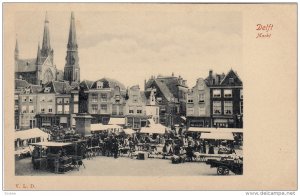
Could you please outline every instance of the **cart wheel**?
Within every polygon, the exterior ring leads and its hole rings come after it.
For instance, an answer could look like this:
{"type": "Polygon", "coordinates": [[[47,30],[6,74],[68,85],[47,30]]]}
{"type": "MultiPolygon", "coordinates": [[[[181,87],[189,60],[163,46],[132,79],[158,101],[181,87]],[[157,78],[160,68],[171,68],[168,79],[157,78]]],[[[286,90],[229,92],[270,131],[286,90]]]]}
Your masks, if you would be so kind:
{"type": "Polygon", "coordinates": [[[217,169],[217,174],[219,175],[223,175],[224,170],[223,167],[219,166],[217,169]]]}
{"type": "Polygon", "coordinates": [[[224,168],[223,173],[223,175],[229,175],[229,169],[228,168],[224,168]]]}

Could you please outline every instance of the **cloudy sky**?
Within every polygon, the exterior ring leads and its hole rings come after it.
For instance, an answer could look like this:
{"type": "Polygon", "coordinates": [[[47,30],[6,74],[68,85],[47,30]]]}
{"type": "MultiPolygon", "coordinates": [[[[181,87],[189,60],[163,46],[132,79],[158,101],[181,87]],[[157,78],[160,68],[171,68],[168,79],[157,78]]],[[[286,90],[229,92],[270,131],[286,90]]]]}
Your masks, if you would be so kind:
{"type": "MultiPolygon", "coordinates": [[[[149,78],[153,75],[171,75],[172,71],[176,76],[180,75],[188,81],[189,88],[195,85],[196,79],[200,77],[206,77],[210,68],[217,72],[228,72],[231,67],[242,77],[242,15],[238,12],[197,12],[192,10],[187,12],[165,12],[153,10],[147,11],[104,11],[96,12],[75,12],[76,27],[79,50],[79,62],[81,70],[81,79],[95,80],[105,77],[117,79],[126,86],[138,84],[143,88],[144,80],[149,78]]],[[[38,11],[32,12],[17,12],[15,19],[15,28],[19,43],[20,57],[25,58],[36,57],[38,42],[42,42],[45,11],[38,11]]],[[[48,11],[48,16],[50,29],[51,45],[54,50],[54,60],[58,68],[63,70],[65,63],[66,49],[70,20],[70,11],[58,12],[48,11]]]]}

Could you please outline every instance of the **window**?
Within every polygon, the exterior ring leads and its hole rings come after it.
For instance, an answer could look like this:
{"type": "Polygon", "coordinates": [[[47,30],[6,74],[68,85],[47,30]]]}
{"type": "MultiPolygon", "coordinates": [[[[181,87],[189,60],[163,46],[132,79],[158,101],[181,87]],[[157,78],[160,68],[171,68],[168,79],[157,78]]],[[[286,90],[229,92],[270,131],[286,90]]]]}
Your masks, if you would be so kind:
{"type": "Polygon", "coordinates": [[[26,97],[22,97],[22,102],[26,102],[27,100],[27,98],[26,97]]]}
{"type": "Polygon", "coordinates": [[[52,106],[48,106],[48,113],[52,113],[52,106]]]}
{"type": "Polygon", "coordinates": [[[129,107],[129,113],[132,114],[134,113],[134,111],[133,107],[129,107]]]}
{"type": "Polygon", "coordinates": [[[243,99],[243,89],[241,89],[240,92],[240,99],[243,99]]]}
{"type": "Polygon", "coordinates": [[[107,100],[107,94],[101,94],[101,100],[104,102],[108,101],[107,100]]]}
{"type": "Polygon", "coordinates": [[[140,128],[141,122],[141,120],[136,118],[134,120],[134,124],[133,128],[140,128]]]}
{"type": "Polygon", "coordinates": [[[29,102],[32,103],[33,101],[33,97],[31,95],[29,98],[29,102]]]}
{"type": "Polygon", "coordinates": [[[224,98],[232,98],[232,89],[225,89],[224,92],[224,98]]]}
{"type": "Polygon", "coordinates": [[[63,110],[62,112],[62,105],[58,105],[57,108],[57,112],[58,114],[62,114],[63,110]]]}
{"type": "Polygon", "coordinates": [[[74,113],[78,113],[78,104],[74,104],[73,108],[74,108],[73,114],[74,113]]]}
{"type": "Polygon", "coordinates": [[[78,95],[74,95],[74,102],[78,102],[78,95]]]}
{"type": "Polygon", "coordinates": [[[127,126],[131,128],[132,128],[133,124],[133,118],[131,117],[132,118],[127,117],[127,126]]]}
{"type": "Polygon", "coordinates": [[[138,100],[138,96],[137,95],[133,95],[133,102],[135,102],[135,104],[138,100]]]}
{"type": "Polygon", "coordinates": [[[221,90],[219,89],[214,89],[213,92],[213,98],[220,98],[221,96],[221,90]]]}
{"type": "Polygon", "coordinates": [[[142,114],[142,107],[138,107],[137,110],[137,114],[142,114]]]}
{"type": "Polygon", "coordinates": [[[158,103],[162,103],[162,98],[161,97],[157,97],[157,99],[158,103]]]}
{"type": "Polygon", "coordinates": [[[120,95],[116,95],[115,97],[115,101],[118,102],[120,101],[120,95]]]}
{"type": "Polygon", "coordinates": [[[98,110],[98,105],[93,104],[92,107],[92,114],[97,114],[98,110]]]}
{"type": "Polygon", "coordinates": [[[101,104],[100,108],[101,106],[101,113],[107,113],[107,105],[105,104],[101,104]]]}
{"type": "Polygon", "coordinates": [[[229,84],[234,84],[234,78],[229,78],[229,84]]]}
{"type": "Polygon", "coordinates": [[[62,104],[62,98],[57,98],[57,102],[58,104],[62,104]]]}
{"type": "Polygon", "coordinates": [[[92,94],[92,102],[97,103],[98,101],[98,95],[96,94],[92,94]]]}
{"type": "Polygon", "coordinates": [[[44,90],[45,93],[49,93],[51,89],[51,87],[46,87],[44,90]]]}
{"type": "Polygon", "coordinates": [[[45,108],[41,108],[41,113],[45,113],[45,108]]]}
{"type": "Polygon", "coordinates": [[[194,108],[187,108],[187,115],[193,115],[194,113],[194,108]]]}
{"type": "Polygon", "coordinates": [[[117,115],[117,105],[112,105],[112,115],[117,115]]]}
{"type": "Polygon", "coordinates": [[[186,96],[189,98],[187,98],[188,102],[189,103],[193,103],[193,96],[191,95],[186,96]]]}
{"type": "Polygon", "coordinates": [[[241,101],[240,104],[240,114],[243,114],[243,101],[241,101]]]}
{"type": "Polygon", "coordinates": [[[69,112],[69,105],[65,105],[64,108],[64,112],[65,114],[69,114],[70,110],[69,112]]]}
{"type": "Polygon", "coordinates": [[[221,101],[213,101],[213,114],[221,114],[221,101]]]}
{"type": "Polygon", "coordinates": [[[205,107],[200,107],[199,110],[199,115],[205,115],[206,114],[205,107]]]}
{"type": "Polygon", "coordinates": [[[232,115],[233,111],[233,108],[232,101],[224,101],[224,115],[232,115]]]}
{"type": "Polygon", "coordinates": [[[102,89],[103,87],[103,82],[99,81],[97,83],[97,89],[102,89]]]}
{"type": "Polygon", "coordinates": [[[27,113],[26,110],[27,110],[26,106],[22,106],[22,113],[27,113]]]}
{"type": "Polygon", "coordinates": [[[205,99],[205,95],[202,93],[200,94],[199,95],[199,103],[204,103],[205,99]]]}
{"type": "Polygon", "coordinates": [[[29,113],[34,113],[34,106],[31,106],[30,104],[29,109],[29,113]]]}
{"type": "Polygon", "coordinates": [[[123,115],[123,106],[121,104],[119,107],[119,115],[123,115]]]}
{"type": "Polygon", "coordinates": [[[69,104],[69,98],[64,98],[64,102],[65,104],[69,104]]]}
{"type": "Polygon", "coordinates": [[[43,102],[45,101],[45,97],[43,97],[45,96],[41,97],[40,101],[43,102]]]}

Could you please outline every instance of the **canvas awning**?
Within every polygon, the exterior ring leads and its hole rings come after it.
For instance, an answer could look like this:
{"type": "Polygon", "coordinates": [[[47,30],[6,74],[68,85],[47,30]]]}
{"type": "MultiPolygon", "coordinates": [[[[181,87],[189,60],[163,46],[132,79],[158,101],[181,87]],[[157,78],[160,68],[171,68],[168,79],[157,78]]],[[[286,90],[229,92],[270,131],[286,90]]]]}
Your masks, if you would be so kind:
{"type": "Polygon", "coordinates": [[[130,135],[136,132],[132,129],[128,129],[130,128],[126,129],[123,129],[123,130],[126,134],[130,135]]]}
{"type": "Polygon", "coordinates": [[[243,133],[243,129],[239,128],[215,128],[199,127],[190,127],[189,126],[188,131],[193,132],[199,132],[206,133],[219,132],[236,133],[243,133]]]}
{"type": "Polygon", "coordinates": [[[150,126],[148,127],[142,127],[140,132],[142,133],[163,134],[165,133],[166,129],[166,127],[160,124],[150,124],[150,126]]]}
{"type": "Polygon", "coordinates": [[[37,143],[30,143],[30,145],[37,146],[53,147],[58,147],[69,146],[73,144],[71,143],[55,142],[41,142],[37,143]]]}
{"type": "Polygon", "coordinates": [[[125,118],[110,118],[109,123],[107,124],[114,125],[125,125],[125,118]]]}
{"type": "Polygon", "coordinates": [[[214,132],[212,133],[202,133],[200,137],[200,139],[206,139],[221,140],[234,140],[233,134],[229,132],[214,132]]]}
{"type": "Polygon", "coordinates": [[[114,130],[120,130],[118,131],[122,130],[122,127],[118,125],[111,125],[95,124],[91,124],[91,131],[103,131],[108,130],[112,130],[116,131],[114,130]]]}
{"type": "Polygon", "coordinates": [[[31,129],[22,131],[16,131],[15,134],[15,139],[25,140],[26,139],[37,138],[39,137],[45,140],[47,140],[49,136],[49,134],[37,128],[35,128],[31,129]]]}

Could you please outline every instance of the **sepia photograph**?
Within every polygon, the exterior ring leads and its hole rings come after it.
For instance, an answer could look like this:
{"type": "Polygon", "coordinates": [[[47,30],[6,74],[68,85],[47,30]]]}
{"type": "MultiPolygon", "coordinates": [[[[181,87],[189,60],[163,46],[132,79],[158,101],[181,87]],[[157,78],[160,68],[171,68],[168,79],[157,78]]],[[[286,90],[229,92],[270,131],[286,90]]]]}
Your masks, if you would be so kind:
{"type": "MultiPolygon", "coordinates": [[[[250,16],[257,11],[258,15],[263,13],[259,7],[248,5],[190,4],[148,4],[138,3],[96,4],[80,3],[62,4],[8,3],[4,9],[4,36],[8,36],[4,49],[9,53],[4,57],[10,64],[9,71],[5,70],[7,81],[12,84],[5,87],[11,99],[6,108],[6,118],[10,118],[4,132],[9,134],[5,140],[5,161],[12,160],[8,173],[19,180],[11,183],[12,189],[40,190],[48,187],[41,181],[30,182],[39,177],[57,184],[62,179],[108,179],[103,182],[86,183],[82,186],[76,187],[67,182],[61,184],[59,190],[70,189],[104,189],[134,188],[145,189],[183,189],[176,182],[186,179],[197,179],[203,186],[192,183],[184,189],[204,189],[210,181],[209,189],[219,190],[223,188],[220,182],[234,180],[232,185],[227,187],[245,188],[249,185],[259,187],[259,178],[253,183],[237,186],[239,181],[266,175],[269,170],[254,170],[256,163],[261,163],[256,152],[265,152],[267,143],[259,142],[259,139],[270,138],[258,134],[270,134],[271,129],[265,132],[255,120],[267,125],[272,116],[266,115],[264,120],[260,118],[264,110],[259,100],[255,100],[257,94],[263,95],[261,87],[265,87],[263,80],[267,81],[273,71],[256,71],[269,69],[268,58],[263,62],[259,61],[260,51],[266,51],[263,47],[273,48],[271,42],[278,44],[279,26],[276,21],[249,21],[250,16]],[[123,181],[115,187],[99,186],[95,183],[108,183],[117,177],[123,181]],[[155,179],[174,181],[175,183],[163,186],[155,185],[155,179]],[[126,186],[126,178],[141,182],[126,186]],[[244,105],[244,92],[247,97],[244,105]],[[216,179],[219,183],[213,184],[216,179]]],[[[294,76],[286,74],[287,82],[295,86],[294,76]]],[[[270,17],[279,10],[277,6],[270,6],[270,17]]],[[[287,10],[293,10],[295,5],[281,6],[287,10]]],[[[290,129],[290,136],[296,134],[295,129],[290,129]]],[[[286,148],[280,148],[281,152],[287,154],[286,148]]],[[[295,66],[288,70],[295,74],[295,66]]],[[[296,41],[292,30],[291,41],[296,41]]],[[[292,67],[296,58],[290,58],[292,67]]],[[[273,132],[274,139],[281,137],[273,132]]],[[[293,21],[288,27],[295,27],[293,21]]],[[[290,47],[290,51],[294,52],[296,48],[290,47]]],[[[290,98],[290,104],[297,104],[290,98]]],[[[264,167],[272,168],[267,165],[257,164],[264,167]]],[[[290,118],[291,122],[296,115],[290,118]]]]}

